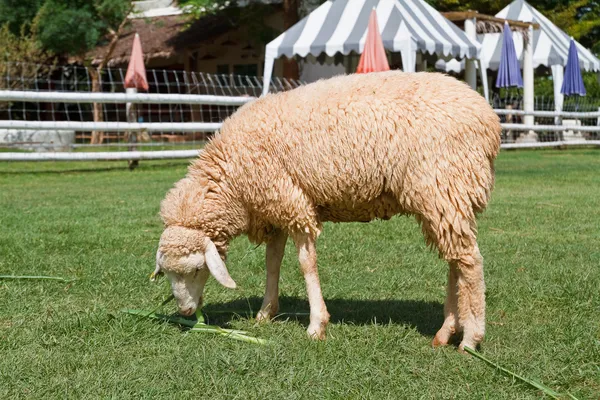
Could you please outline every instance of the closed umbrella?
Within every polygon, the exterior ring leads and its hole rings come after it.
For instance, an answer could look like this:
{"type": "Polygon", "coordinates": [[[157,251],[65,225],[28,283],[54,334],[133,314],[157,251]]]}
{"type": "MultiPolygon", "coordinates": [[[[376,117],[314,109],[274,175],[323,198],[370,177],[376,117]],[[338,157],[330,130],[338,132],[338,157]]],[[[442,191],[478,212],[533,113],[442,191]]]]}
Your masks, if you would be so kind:
{"type": "Polygon", "coordinates": [[[581,73],[577,48],[573,39],[571,37],[567,63],[565,70],[563,83],[561,89],[561,93],[568,96],[570,95],[585,96],[586,92],[581,73]]]}
{"type": "Polygon", "coordinates": [[[139,35],[135,33],[131,54],[125,79],[125,88],[133,88],[137,90],[148,90],[149,86],[147,80],[143,57],[141,42],[139,35]]]}
{"type": "Polygon", "coordinates": [[[363,51],[357,69],[356,73],[363,73],[387,71],[390,70],[385,50],[378,25],[376,12],[374,8],[371,12],[368,26],[366,39],[363,51]]]}
{"type": "MultiPolygon", "coordinates": [[[[124,84],[127,93],[137,94],[138,89],[146,91],[149,89],[143,58],[141,42],[139,35],[136,32],[133,42],[132,50],[124,84]]],[[[135,105],[127,102],[126,107],[127,118],[128,122],[137,122],[137,111],[135,105]]],[[[137,132],[133,131],[128,134],[128,140],[132,145],[128,147],[129,152],[137,150],[136,144],[138,140],[137,132]]],[[[128,164],[130,169],[134,169],[138,164],[138,160],[129,160],[128,164]]]]}
{"type": "Polygon", "coordinates": [[[501,88],[515,87],[519,88],[523,88],[523,82],[521,74],[519,62],[517,56],[513,39],[512,32],[507,22],[505,22],[503,32],[503,38],[500,62],[496,83],[496,87],[501,88]]]}
{"type": "Polygon", "coordinates": [[[563,83],[561,89],[561,94],[568,96],[576,96],[575,107],[575,112],[579,111],[579,96],[585,96],[586,92],[581,73],[577,48],[572,37],[570,43],[566,68],[565,69],[563,83]]]}

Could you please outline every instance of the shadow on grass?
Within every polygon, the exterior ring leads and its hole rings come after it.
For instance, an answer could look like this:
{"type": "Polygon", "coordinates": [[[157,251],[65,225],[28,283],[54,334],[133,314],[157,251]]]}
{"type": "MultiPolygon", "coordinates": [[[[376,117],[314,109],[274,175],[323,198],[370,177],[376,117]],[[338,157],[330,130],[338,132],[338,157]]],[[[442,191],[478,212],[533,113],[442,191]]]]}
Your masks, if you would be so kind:
{"type": "MultiPolygon", "coordinates": [[[[346,323],[359,325],[386,324],[390,323],[402,325],[414,326],[420,334],[427,336],[434,336],[443,323],[443,305],[439,303],[414,300],[358,300],[334,298],[335,299],[324,299],[331,317],[329,323],[346,323]]],[[[240,299],[225,303],[214,303],[206,306],[203,311],[208,315],[211,323],[223,324],[228,322],[234,314],[244,317],[254,317],[262,302],[262,298],[256,297],[240,299]]],[[[290,319],[308,325],[309,319],[309,306],[306,298],[290,297],[280,297],[279,316],[275,319],[290,319]]]]}

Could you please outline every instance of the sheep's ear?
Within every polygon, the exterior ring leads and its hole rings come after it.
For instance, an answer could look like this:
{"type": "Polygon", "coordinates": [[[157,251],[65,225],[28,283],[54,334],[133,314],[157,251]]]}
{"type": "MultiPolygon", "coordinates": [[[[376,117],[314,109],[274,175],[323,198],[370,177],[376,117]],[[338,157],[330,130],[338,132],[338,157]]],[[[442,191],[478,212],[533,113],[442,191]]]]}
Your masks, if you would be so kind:
{"type": "Polygon", "coordinates": [[[150,281],[155,282],[158,277],[164,273],[161,270],[160,259],[161,261],[162,254],[160,250],[157,251],[156,260],[156,266],[154,271],[150,276],[150,281]]]}
{"type": "Polygon", "coordinates": [[[228,288],[234,289],[238,286],[236,284],[230,276],[226,267],[217,250],[215,244],[211,240],[207,240],[207,244],[205,254],[206,263],[209,270],[212,276],[220,283],[224,286],[228,288]]]}

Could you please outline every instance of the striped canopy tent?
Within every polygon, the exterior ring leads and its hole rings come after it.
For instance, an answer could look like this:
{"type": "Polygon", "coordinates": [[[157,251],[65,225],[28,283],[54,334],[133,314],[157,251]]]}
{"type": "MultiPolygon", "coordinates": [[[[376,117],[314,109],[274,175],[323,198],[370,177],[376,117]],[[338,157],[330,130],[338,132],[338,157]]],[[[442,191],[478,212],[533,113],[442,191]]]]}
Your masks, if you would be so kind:
{"type": "MultiPolygon", "coordinates": [[[[542,66],[550,67],[553,75],[555,102],[556,108],[562,110],[563,97],[560,91],[563,80],[563,68],[567,65],[569,47],[571,38],[535,8],[523,0],[515,0],[495,15],[499,18],[538,23],[540,28],[533,31],[533,69],[542,66]]],[[[502,33],[490,33],[477,36],[483,48],[480,55],[480,62],[486,69],[497,70],[500,64],[502,41],[502,33]]],[[[600,60],[587,49],[579,43],[575,42],[578,51],[580,68],[586,71],[600,72],[600,60]]],[[[436,66],[448,72],[452,71],[459,72],[464,68],[464,62],[452,60],[446,63],[438,62],[436,66]]],[[[513,31],[513,36],[516,52],[522,66],[523,64],[523,38],[521,33],[513,31]]]]}
{"type": "Polygon", "coordinates": [[[267,45],[265,59],[263,95],[268,92],[273,68],[274,60],[282,56],[291,57],[298,56],[303,58],[309,55],[318,56],[324,53],[330,56],[340,53],[346,56],[352,52],[362,53],[366,38],[370,13],[375,8],[384,46],[388,51],[401,53],[404,71],[415,71],[416,52],[435,54],[442,57],[478,59],[480,50],[480,43],[467,37],[463,31],[422,0],[329,0],[267,45]]]}

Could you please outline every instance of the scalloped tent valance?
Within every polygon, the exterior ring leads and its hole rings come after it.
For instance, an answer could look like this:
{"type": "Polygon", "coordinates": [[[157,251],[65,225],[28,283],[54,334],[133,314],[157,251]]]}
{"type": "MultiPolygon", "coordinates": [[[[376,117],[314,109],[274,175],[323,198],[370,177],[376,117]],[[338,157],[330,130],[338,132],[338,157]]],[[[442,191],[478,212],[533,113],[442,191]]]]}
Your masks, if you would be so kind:
{"type": "MultiPolygon", "coordinates": [[[[436,54],[442,57],[449,57],[478,59],[480,51],[480,45],[423,0],[329,0],[267,45],[264,71],[265,83],[270,81],[274,60],[282,56],[290,57],[295,56],[305,57],[309,55],[318,56],[323,53],[332,56],[338,53],[346,55],[353,51],[361,54],[365,43],[368,23],[371,10],[376,10],[379,25],[384,46],[389,51],[401,53],[405,71],[414,71],[417,51],[424,53],[436,54]]],[[[268,89],[268,84],[264,85],[265,93],[268,89]]]]}

